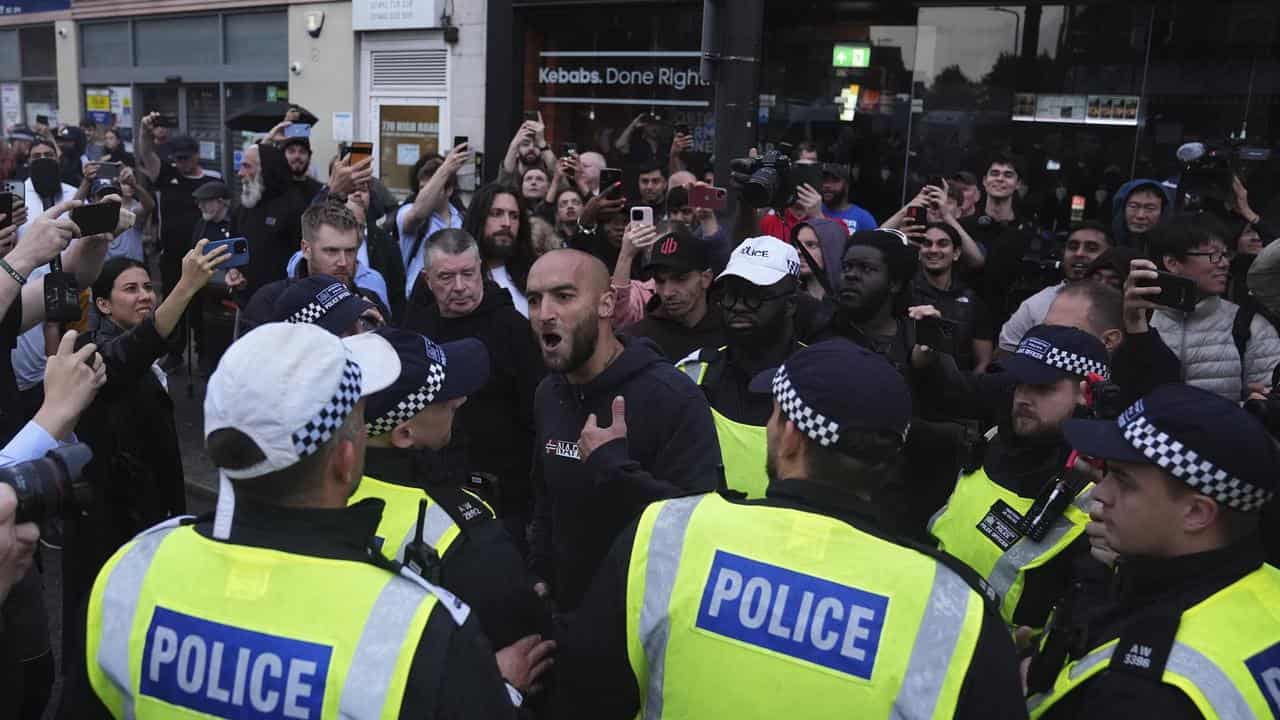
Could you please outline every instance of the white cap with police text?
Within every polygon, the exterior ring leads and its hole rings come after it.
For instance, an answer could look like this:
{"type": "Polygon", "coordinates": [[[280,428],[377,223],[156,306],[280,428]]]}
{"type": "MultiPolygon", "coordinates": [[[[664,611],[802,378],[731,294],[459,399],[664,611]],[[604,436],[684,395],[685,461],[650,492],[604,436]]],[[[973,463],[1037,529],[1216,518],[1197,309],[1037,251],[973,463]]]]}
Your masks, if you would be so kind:
{"type": "Polygon", "coordinates": [[[760,236],[745,240],[732,253],[726,268],[716,279],[718,281],[728,276],[740,277],[758,286],[764,287],[778,282],[789,275],[798,277],[800,269],[799,255],[794,247],[772,236],[760,236]]]}
{"type": "MultiPolygon", "coordinates": [[[[252,330],[229,347],[209,380],[204,406],[205,437],[219,429],[236,429],[251,438],[266,458],[248,467],[234,469],[222,468],[218,514],[228,531],[234,500],[228,479],[245,480],[287,468],[321,448],[344,423],[359,400],[392,384],[400,374],[400,360],[394,348],[381,336],[365,334],[343,339],[317,326],[308,324],[270,323],[252,330]]],[[[215,521],[215,536],[220,525],[215,521]]]]}

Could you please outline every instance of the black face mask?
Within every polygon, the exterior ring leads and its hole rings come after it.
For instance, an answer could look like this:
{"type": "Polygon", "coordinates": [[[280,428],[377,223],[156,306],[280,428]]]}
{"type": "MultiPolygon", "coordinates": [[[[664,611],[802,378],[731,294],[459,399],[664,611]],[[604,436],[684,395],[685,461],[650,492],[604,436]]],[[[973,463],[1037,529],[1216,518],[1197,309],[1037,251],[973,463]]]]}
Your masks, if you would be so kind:
{"type": "Polygon", "coordinates": [[[37,193],[43,198],[51,197],[57,194],[60,189],[60,179],[61,169],[58,161],[52,158],[39,158],[31,161],[29,172],[32,183],[37,193]]]}

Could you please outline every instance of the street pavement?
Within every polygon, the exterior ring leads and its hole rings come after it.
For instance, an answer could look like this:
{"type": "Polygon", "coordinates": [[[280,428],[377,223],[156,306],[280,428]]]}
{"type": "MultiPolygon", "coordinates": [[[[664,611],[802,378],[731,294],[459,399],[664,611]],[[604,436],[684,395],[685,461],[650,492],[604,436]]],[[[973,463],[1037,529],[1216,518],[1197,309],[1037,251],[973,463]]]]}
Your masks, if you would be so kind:
{"type": "MultiPolygon", "coordinates": [[[[191,391],[188,395],[188,377],[184,369],[169,377],[169,391],[175,406],[175,416],[187,487],[187,508],[189,513],[197,515],[212,511],[216,497],[217,471],[203,451],[203,422],[202,411],[206,380],[198,372],[191,375],[191,391]]],[[[56,656],[60,653],[62,633],[61,617],[61,573],[62,551],[41,547],[45,598],[51,634],[51,642],[60,673],[56,680],[51,701],[44,714],[44,720],[53,720],[61,693],[62,658],[56,656]]]]}

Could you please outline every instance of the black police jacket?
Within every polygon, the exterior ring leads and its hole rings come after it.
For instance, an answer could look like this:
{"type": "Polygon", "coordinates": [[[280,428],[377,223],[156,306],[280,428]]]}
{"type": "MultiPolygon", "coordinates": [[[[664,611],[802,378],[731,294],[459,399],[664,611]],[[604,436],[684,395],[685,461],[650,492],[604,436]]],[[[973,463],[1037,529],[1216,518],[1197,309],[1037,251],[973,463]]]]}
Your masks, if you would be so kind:
{"type": "Polygon", "coordinates": [[[411,454],[397,449],[367,448],[365,474],[385,482],[424,489],[449,515],[460,528],[460,534],[441,559],[440,584],[466,602],[478,617],[481,628],[495,649],[500,649],[530,634],[546,634],[550,629],[550,612],[533,590],[535,581],[505,526],[489,512],[475,513],[478,504],[474,497],[454,486],[424,483],[424,477],[415,473],[411,454]]]}
{"type": "MultiPolygon", "coordinates": [[[[1071,652],[1073,660],[1117,637],[1144,618],[1167,614],[1179,614],[1259,568],[1263,562],[1263,550],[1258,537],[1251,537],[1228,547],[1176,558],[1132,558],[1121,563],[1116,570],[1111,598],[1104,606],[1086,611],[1082,640],[1071,652]]],[[[1057,702],[1045,716],[1046,720],[1085,718],[1092,720],[1132,720],[1136,718],[1158,718],[1162,720],[1199,720],[1203,715],[1182,691],[1155,678],[1104,670],[1057,702]]]]}
{"type": "MultiPolygon", "coordinates": [[[[517,718],[496,664],[493,649],[481,631],[474,614],[459,627],[446,612],[431,613],[423,632],[423,639],[412,661],[399,716],[403,720],[422,718],[461,720],[473,718],[517,718]],[[443,665],[425,648],[442,644],[449,645],[443,665]]],[[[372,498],[342,509],[302,509],[265,506],[240,498],[237,503],[228,543],[275,550],[291,554],[362,563],[370,562],[368,552],[384,507],[381,501],[372,498]]],[[[75,659],[75,672],[69,677],[66,692],[71,717],[88,720],[113,718],[89,685],[83,651],[75,659]]],[[[212,514],[198,519],[195,530],[206,537],[212,537],[212,514]]]]}
{"type": "MultiPolygon", "coordinates": [[[[638,520],[620,534],[595,579],[581,607],[557,636],[558,647],[557,666],[558,685],[554,688],[552,700],[555,718],[632,718],[639,709],[639,694],[627,651],[626,584],[638,520]]],[[[993,608],[984,614],[977,644],[958,698],[956,720],[993,720],[1026,717],[1014,647],[1004,623],[993,608]]],[[[728,498],[731,502],[802,510],[839,519],[862,531],[905,546],[912,544],[882,530],[882,512],[851,492],[833,486],[798,480],[784,480],[770,483],[766,498],[755,500],[728,498]]],[[[976,584],[970,572],[954,560],[947,564],[976,584]]],[[[939,553],[921,547],[921,551],[937,558],[939,553]]]]}

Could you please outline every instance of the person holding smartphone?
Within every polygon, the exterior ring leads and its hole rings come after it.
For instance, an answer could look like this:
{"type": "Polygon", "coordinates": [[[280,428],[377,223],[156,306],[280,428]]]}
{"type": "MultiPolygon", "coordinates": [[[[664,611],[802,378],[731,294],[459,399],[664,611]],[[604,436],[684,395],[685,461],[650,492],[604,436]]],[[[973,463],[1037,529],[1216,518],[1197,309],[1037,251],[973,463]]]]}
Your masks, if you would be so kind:
{"type": "MultiPolygon", "coordinates": [[[[161,278],[166,292],[171,291],[180,279],[182,259],[190,248],[194,226],[200,218],[200,211],[192,194],[202,185],[223,179],[219,172],[204,169],[200,163],[199,143],[192,137],[185,135],[174,137],[169,143],[169,160],[163,162],[156,148],[152,133],[162,125],[160,114],[153,112],[142,118],[142,130],[138,135],[137,153],[140,169],[157,191],[160,223],[159,234],[161,278]]],[[[193,332],[196,354],[203,348],[204,326],[201,304],[196,302],[188,315],[188,325],[193,332]]],[[[165,367],[171,370],[183,365],[182,353],[188,339],[186,331],[173,335],[165,367]]]]}
{"type": "Polygon", "coordinates": [[[557,159],[545,136],[545,126],[539,113],[536,119],[526,119],[512,138],[501,166],[498,177],[498,181],[505,184],[518,184],[527,170],[532,167],[540,167],[548,178],[552,177],[557,166],[557,159]]]}
{"type": "MultiPolygon", "coordinates": [[[[1253,316],[1246,327],[1238,327],[1236,321],[1240,306],[1220,297],[1226,290],[1232,253],[1227,244],[1227,233],[1221,224],[1207,213],[1175,217],[1154,227],[1147,235],[1151,255],[1162,271],[1193,281],[1198,299],[1194,312],[1189,313],[1162,306],[1154,308],[1149,324],[1181,360],[1185,382],[1235,401],[1247,399],[1250,385],[1269,385],[1273,371],[1280,362],[1280,336],[1268,320],[1260,314],[1253,316]]],[[[1151,299],[1158,303],[1160,294],[1151,292],[1151,299]]],[[[1138,280],[1154,281],[1145,273],[1138,280]]]]}

